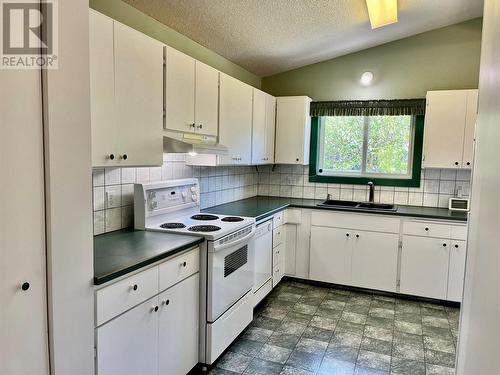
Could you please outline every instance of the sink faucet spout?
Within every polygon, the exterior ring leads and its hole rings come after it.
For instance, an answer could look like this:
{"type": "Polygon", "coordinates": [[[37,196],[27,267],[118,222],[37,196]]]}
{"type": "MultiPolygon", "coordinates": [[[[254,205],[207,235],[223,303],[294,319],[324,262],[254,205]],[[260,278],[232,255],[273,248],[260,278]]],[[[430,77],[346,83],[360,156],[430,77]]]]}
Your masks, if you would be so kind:
{"type": "Polygon", "coordinates": [[[375,186],[372,180],[368,182],[369,190],[369,201],[370,203],[374,203],[374,190],[375,186]]]}

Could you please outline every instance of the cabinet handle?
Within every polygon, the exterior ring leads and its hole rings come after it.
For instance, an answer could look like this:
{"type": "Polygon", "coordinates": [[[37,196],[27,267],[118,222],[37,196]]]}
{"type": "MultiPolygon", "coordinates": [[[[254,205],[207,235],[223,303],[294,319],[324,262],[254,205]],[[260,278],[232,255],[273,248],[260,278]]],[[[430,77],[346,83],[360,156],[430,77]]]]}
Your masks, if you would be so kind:
{"type": "Polygon", "coordinates": [[[154,306],[152,309],[152,313],[153,311],[156,312],[160,309],[159,308],[158,306],[154,306]]]}
{"type": "Polygon", "coordinates": [[[120,156],[121,159],[126,160],[127,160],[128,157],[127,154],[122,154],[124,155],[120,156]]]}
{"type": "Polygon", "coordinates": [[[180,264],[184,267],[188,266],[187,265],[187,262],[184,261],[184,262],[180,264]]]}
{"type": "Polygon", "coordinates": [[[427,227],[425,227],[425,231],[429,231],[429,228],[427,227]]]}
{"type": "Polygon", "coordinates": [[[457,166],[459,165],[459,162],[457,162],[453,163],[457,166]]]}
{"type": "Polygon", "coordinates": [[[358,234],[356,234],[356,238],[359,238],[361,236],[358,234]]]}
{"type": "Polygon", "coordinates": [[[23,284],[22,282],[21,288],[23,291],[27,291],[30,287],[30,286],[29,282],[24,282],[23,284]]]}
{"type": "Polygon", "coordinates": [[[466,165],[469,166],[471,165],[471,162],[466,162],[466,165]]]}
{"type": "Polygon", "coordinates": [[[442,246],[445,247],[448,245],[445,243],[444,242],[442,246]]]}
{"type": "Polygon", "coordinates": [[[299,162],[299,158],[296,158],[296,162],[299,162]]]}
{"type": "Polygon", "coordinates": [[[109,160],[114,160],[115,157],[114,154],[109,154],[107,158],[111,159],[109,160]]]}
{"type": "Polygon", "coordinates": [[[130,288],[135,291],[138,289],[138,285],[136,284],[135,284],[130,288]]]}
{"type": "Polygon", "coordinates": [[[459,245],[457,244],[454,245],[455,248],[459,248],[459,245]]]}
{"type": "Polygon", "coordinates": [[[201,129],[202,129],[202,124],[201,124],[196,128],[201,129]]]}
{"type": "Polygon", "coordinates": [[[163,300],[163,304],[168,306],[170,304],[170,300],[168,299],[164,301],[163,300]]]}
{"type": "Polygon", "coordinates": [[[351,235],[348,233],[346,233],[346,237],[349,237],[351,235]]]}

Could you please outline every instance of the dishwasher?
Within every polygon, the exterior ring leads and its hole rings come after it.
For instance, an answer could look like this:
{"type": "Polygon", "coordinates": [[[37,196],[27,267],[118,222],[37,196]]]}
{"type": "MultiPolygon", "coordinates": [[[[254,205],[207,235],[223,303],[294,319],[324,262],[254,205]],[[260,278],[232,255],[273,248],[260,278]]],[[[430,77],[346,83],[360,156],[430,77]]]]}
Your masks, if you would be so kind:
{"type": "Polygon", "coordinates": [[[255,236],[254,271],[254,282],[253,286],[254,300],[254,306],[258,304],[272,289],[272,251],[273,229],[273,220],[271,219],[258,224],[257,225],[255,236]]]}

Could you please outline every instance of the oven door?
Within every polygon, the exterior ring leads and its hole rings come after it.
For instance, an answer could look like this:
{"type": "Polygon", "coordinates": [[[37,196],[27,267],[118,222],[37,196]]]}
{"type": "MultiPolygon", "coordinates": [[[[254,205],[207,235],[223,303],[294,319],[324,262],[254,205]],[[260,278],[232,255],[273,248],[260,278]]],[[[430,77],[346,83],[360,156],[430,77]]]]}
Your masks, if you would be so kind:
{"type": "Polygon", "coordinates": [[[207,322],[213,322],[225,312],[243,296],[252,289],[254,276],[254,250],[255,245],[254,241],[255,227],[253,226],[244,229],[229,239],[225,237],[217,241],[209,242],[208,264],[207,297],[207,322]]]}

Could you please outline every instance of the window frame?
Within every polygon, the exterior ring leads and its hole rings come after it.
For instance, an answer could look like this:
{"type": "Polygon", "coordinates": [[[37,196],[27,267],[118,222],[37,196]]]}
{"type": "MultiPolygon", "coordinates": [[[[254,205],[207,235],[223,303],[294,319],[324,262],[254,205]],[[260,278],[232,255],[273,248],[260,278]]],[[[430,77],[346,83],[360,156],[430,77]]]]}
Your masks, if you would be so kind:
{"type": "MultiPolygon", "coordinates": [[[[407,177],[398,177],[385,174],[381,174],[369,176],[348,175],[349,171],[344,175],[332,175],[318,174],[318,171],[320,163],[321,149],[322,122],[320,117],[311,117],[311,124],[310,152],[309,175],[309,182],[328,183],[355,184],[364,185],[371,181],[377,185],[386,186],[409,187],[419,187],[421,178],[422,154],[424,126],[424,115],[415,115],[413,120],[412,149],[410,153],[410,166],[411,174],[407,177]]],[[[364,148],[368,146],[364,142],[364,148]]]]}

